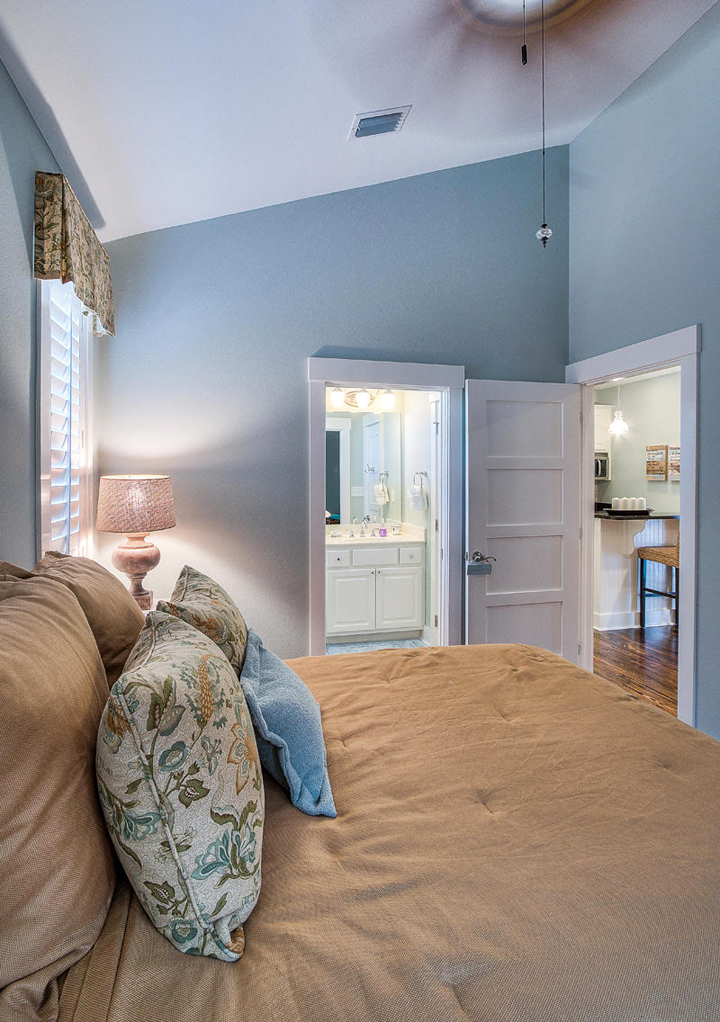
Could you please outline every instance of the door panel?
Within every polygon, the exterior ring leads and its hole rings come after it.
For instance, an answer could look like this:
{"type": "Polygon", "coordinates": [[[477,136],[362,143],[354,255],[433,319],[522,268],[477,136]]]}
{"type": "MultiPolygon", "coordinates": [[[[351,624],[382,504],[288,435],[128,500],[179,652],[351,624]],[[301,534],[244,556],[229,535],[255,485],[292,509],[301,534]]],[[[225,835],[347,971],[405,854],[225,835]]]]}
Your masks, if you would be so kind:
{"type": "Polygon", "coordinates": [[[466,639],[467,643],[520,642],[540,646],[578,662],[580,459],[580,392],[576,385],[471,380],[467,382],[467,557],[477,551],[496,558],[490,575],[466,575],[466,639]]]}

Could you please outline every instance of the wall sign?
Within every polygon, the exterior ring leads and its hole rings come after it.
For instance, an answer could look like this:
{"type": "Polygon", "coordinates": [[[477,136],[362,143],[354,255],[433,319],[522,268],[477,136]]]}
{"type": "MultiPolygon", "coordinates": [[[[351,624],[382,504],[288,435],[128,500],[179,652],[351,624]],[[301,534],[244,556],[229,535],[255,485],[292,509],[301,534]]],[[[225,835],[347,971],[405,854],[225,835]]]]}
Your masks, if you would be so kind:
{"type": "Polygon", "coordinates": [[[667,480],[668,474],[668,449],[667,445],[651,445],[646,447],[646,481],[663,481],[667,480]]]}
{"type": "Polygon", "coordinates": [[[668,445],[668,479],[671,481],[680,481],[681,456],[681,449],[679,445],[668,445]]]}

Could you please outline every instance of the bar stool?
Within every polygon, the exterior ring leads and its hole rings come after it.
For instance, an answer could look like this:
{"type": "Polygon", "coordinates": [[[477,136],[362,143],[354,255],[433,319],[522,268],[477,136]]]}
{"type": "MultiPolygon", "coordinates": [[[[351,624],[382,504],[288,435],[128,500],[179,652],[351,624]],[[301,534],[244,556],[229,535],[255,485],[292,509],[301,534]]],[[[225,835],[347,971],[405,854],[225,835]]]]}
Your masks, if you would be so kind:
{"type": "Polygon", "coordinates": [[[646,594],[662,596],[675,601],[676,621],[679,622],[679,535],[675,546],[663,547],[641,547],[637,548],[638,562],[638,574],[640,605],[640,627],[645,629],[645,604],[646,594]],[[646,564],[648,560],[671,567],[674,584],[674,591],[662,591],[646,586],[646,564]]]}

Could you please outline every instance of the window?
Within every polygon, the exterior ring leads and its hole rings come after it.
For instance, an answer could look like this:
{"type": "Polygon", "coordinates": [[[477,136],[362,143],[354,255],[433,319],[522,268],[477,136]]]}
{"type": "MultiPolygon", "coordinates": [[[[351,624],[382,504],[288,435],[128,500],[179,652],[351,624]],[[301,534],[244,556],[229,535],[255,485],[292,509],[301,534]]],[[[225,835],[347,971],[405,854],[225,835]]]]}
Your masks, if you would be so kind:
{"type": "Polygon", "coordinates": [[[75,555],[92,556],[92,451],[90,391],[92,318],[76,295],[72,284],[42,280],[40,284],[40,354],[39,358],[40,412],[39,454],[40,458],[40,518],[41,552],[52,550],[75,555]]]}

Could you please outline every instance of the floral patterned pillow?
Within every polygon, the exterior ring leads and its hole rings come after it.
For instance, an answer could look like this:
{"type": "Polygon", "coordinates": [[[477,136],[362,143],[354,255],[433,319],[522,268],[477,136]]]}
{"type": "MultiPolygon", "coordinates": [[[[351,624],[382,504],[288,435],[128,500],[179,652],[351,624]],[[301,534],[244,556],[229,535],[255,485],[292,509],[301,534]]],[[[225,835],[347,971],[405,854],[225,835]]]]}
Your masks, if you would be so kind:
{"type": "Polygon", "coordinates": [[[241,671],[245,656],[248,633],[246,622],[235,603],[225,590],[212,579],[186,564],[182,570],[174,588],[170,601],[158,601],[156,609],[182,619],[208,636],[221,648],[237,674],[241,671]]]}
{"type": "Polygon", "coordinates": [[[234,961],[242,955],[244,943],[243,923],[257,901],[261,880],[261,854],[264,812],[264,790],[256,743],[247,705],[234,670],[212,640],[180,619],[156,611],[149,614],[124,671],[112,689],[99,728],[96,761],[99,796],[108,828],[121,862],[145,910],[157,928],[182,952],[234,961]]]}

